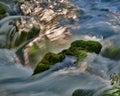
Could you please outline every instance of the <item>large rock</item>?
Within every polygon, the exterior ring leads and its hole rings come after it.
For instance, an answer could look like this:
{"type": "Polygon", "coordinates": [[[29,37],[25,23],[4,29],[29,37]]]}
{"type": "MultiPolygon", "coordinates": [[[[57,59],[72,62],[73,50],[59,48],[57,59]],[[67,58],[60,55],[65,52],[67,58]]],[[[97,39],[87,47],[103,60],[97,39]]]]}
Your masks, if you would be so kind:
{"type": "Polygon", "coordinates": [[[102,47],[102,46],[99,42],[95,41],[90,41],[92,40],[87,41],[81,40],[77,40],[73,42],[72,41],[71,47],[76,47],[80,49],[80,50],[84,50],[88,52],[94,52],[98,54],[100,51],[102,47]]]}

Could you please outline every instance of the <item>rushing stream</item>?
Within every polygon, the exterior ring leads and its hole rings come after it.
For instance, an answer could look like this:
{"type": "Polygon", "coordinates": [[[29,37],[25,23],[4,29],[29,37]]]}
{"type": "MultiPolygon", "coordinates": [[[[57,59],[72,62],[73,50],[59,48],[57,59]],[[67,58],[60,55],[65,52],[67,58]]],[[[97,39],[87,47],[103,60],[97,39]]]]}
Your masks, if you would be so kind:
{"type": "MultiPolygon", "coordinates": [[[[79,19],[79,22],[75,23],[73,27],[71,29],[72,36],[71,40],[80,39],[96,40],[102,43],[103,47],[102,51],[99,55],[91,53],[88,53],[88,55],[83,61],[79,62],[78,66],[76,67],[73,63],[76,58],[70,57],[66,57],[64,61],[55,65],[50,69],[42,73],[32,76],[32,70],[31,68],[27,68],[16,62],[16,57],[15,52],[7,49],[0,49],[0,96],[71,96],[74,91],[78,89],[83,92],[87,92],[85,96],[102,96],[102,93],[108,89],[112,87],[111,82],[109,77],[110,75],[111,74],[115,72],[120,73],[120,54],[118,54],[116,58],[107,58],[106,54],[104,53],[106,48],[112,47],[119,48],[120,48],[120,0],[70,0],[76,4],[81,10],[79,19]]],[[[20,10],[16,9],[18,7],[16,6],[12,6],[11,4],[15,5],[13,4],[15,3],[5,3],[10,1],[5,0],[5,1],[1,0],[0,3],[2,5],[6,7],[4,8],[9,8],[8,13],[10,13],[10,15],[16,15],[14,16],[8,16],[1,20],[0,21],[0,42],[1,46],[5,45],[6,32],[9,32],[10,28],[14,26],[10,25],[9,26],[9,21],[20,17],[20,10]],[[13,7],[15,8],[10,8],[13,7]]]]}

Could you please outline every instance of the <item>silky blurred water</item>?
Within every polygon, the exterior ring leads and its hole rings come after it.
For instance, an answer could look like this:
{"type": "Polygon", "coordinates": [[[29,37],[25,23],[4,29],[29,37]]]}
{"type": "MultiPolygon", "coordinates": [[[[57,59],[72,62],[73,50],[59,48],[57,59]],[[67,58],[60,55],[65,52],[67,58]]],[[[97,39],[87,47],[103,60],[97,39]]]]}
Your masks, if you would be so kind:
{"type": "MultiPolygon", "coordinates": [[[[71,29],[72,31],[72,37],[70,42],[77,39],[92,40],[96,40],[100,42],[103,46],[103,48],[100,54],[99,55],[91,53],[88,53],[88,56],[76,66],[73,65],[75,58],[71,57],[66,57],[64,61],[56,64],[50,69],[49,70],[39,74],[32,76],[32,69],[28,68],[25,67],[20,64],[16,63],[16,56],[14,52],[10,50],[4,49],[0,49],[0,96],[72,96],[72,93],[77,89],[88,92],[86,91],[90,90],[92,93],[92,95],[90,95],[86,93],[86,96],[100,96],[106,90],[112,87],[109,78],[110,74],[115,73],[113,72],[120,73],[120,59],[116,60],[108,58],[102,55],[102,53],[106,48],[113,47],[120,47],[120,1],[118,0],[70,0],[79,7],[81,11],[79,14],[80,14],[79,21],[73,25],[71,29]]],[[[20,17],[12,17],[8,16],[0,21],[0,33],[8,32],[9,28],[10,28],[13,27],[8,25],[8,21],[20,17]]],[[[3,45],[4,41],[3,35],[1,36],[0,34],[0,40],[3,40],[3,45]]]]}

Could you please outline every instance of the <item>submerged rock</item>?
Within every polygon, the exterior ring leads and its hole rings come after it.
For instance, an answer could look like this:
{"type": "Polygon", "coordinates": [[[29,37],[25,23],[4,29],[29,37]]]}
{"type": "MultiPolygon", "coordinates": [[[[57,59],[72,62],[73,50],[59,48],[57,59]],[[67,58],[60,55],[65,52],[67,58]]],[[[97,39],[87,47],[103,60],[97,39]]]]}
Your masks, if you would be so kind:
{"type": "Polygon", "coordinates": [[[88,52],[94,52],[98,54],[100,51],[102,47],[102,46],[99,42],[95,41],[90,41],[92,40],[87,41],[81,40],[77,40],[73,42],[72,43],[70,48],[77,47],[81,50],[84,50],[88,52]]]}
{"type": "Polygon", "coordinates": [[[88,90],[84,89],[86,90],[80,89],[78,89],[74,91],[72,95],[73,96],[93,96],[95,90],[88,90]]]}
{"type": "Polygon", "coordinates": [[[115,60],[120,60],[120,44],[119,39],[120,41],[120,35],[114,35],[116,36],[112,36],[111,38],[106,39],[103,43],[103,48],[101,53],[102,55],[103,56],[110,59],[115,60]]]}
{"type": "Polygon", "coordinates": [[[4,16],[5,18],[6,12],[6,11],[4,7],[0,5],[0,18],[1,20],[4,16]]]}
{"type": "MultiPolygon", "coordinates": [[[[7,41],[7,46],[6,44],[7,48],[10,48],[11,49],[19,46],[25,42],[28,42],[30,43],[29,39],[30,40],[36,39],[34,38],[37,37],[39,35],[40,31],[40,27],[37,25],[33,25],[31,29],[27,30],[29,31],[24,30],[20,32],[19,31],[15,32],[14,31],[14,30],[9,33],[8,32],[7,41]]],[[[29,43],[25,44],[27,45],[29,43]]]]}
{"type": "Polygon", "coordinates": [[[40,27],[34,24],[31,29],[30,29],[27,31],[24,30],[20,32],[16,31],[18,32],[14,32],[14,30],[7,34],[7,36],[6,45],[4,47],[8,49],[15,49],[15,53],[16,53],[19,59],[19,62],[24,65],[27,66],[25,65],[29,65],[28,52],[27,48],[26,47],[28,44],[38,36],[39,36],[40,31],[40,27]]]}
{"type": "Polygon", "coordinates": [[[98,54],[100,51],[102,47],[102,46],[99,42],[95,41],[89,41],[77,40],[73,42],[72,42],[70,47],[69,48],[64,50],[61,52],[57,54],[49,52],[44,55],[44,57],[39,61],[41,62],[38,62],[33,73],[34,76],[36,74],[42,72],[49,69],[51,66],[59,62],[62,62],[64,59],[66,55],[73,56],[74,56],[78,59],[73,63],[78,63],[79,61],[83,59],[87,56],[87,52],[93,52],[98,54]]]}
{"type": "Polygon", "coordinates": [[[103,56],[114,60],[120,60],[120,48],[118,47],[112,47],[114,48],[110,47],[108,48],[106,48],[102,54],[103,56]]]}

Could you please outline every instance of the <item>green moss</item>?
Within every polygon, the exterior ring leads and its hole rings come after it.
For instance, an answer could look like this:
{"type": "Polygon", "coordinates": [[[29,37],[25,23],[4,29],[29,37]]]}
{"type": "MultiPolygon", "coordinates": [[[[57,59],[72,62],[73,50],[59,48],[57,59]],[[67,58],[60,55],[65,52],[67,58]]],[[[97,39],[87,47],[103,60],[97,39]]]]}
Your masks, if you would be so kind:
{"type": "Polygon", "coordinates": [[[49,69],[51,66],[52,65],[49,65],[40,63],[38,64],[37,65],[34,71],[33,75],[44,71],[49,69]]]}
{"type": "Polygon", "coordinates": [[[67,55],[71,55],[77,57],[77,59],[76,63],[83,59],[87,56],[87,52],[94,52],[98,54],[100,51],[102,47],[102,46],[99,42],[95,41],[89,41],[77,40],[73,42],[72,42],[70,47],[68,49],[64,50],[61,52],[60,53],[67,55]]]}
{"type": "Polygon", "coordinates": [[[80,50],[79,48],[75,47],[70,47],[70,48],[62,51],[61,53],[65,55],[68,55],[75,56],[77,59],[75,63],[76,63],[83,59],[87,56],[87,52],[84,50],[80,50]]]}
{"type": "Polygon", "coordinates": [[[80,50],[84,50],[88,52],[94,52],[98,54],[100,51],[102,47],[102,46],[99,42],[95,41],[90,41],[92,40],[87,41],[81,40],[78,40],[74,41],[71,45],[71,47],[76,47],[80,49],[80,50]]]}
{"type": "Polygon", "coordinates": [[[72,96],[81,96],[81,92],[80,94],[79,90],[77,90],[73,92],[72,96]]]}
{"type": "Polygon", "coordinates": [[[48,64],[52,65],[58,62],[61,62],[64,58],[65,57],[61,54],[56,54],[51,52],[47,52],[49,53],[46,53],[40,62],[44,64],[48,64]]]}
{"type": "Polygon", "coordinates": [[[59,62],[63,62],[61,61],[65,58],[64,55],[60,54],[56,54],[51,52],[47,52],[49,53],[46,53],[43,57],[40,62],[38,62],[36,67],[35,68],[34,73],[33,71],[33,75],[41,72],[49,69],[50,67],[51,66],[59,62]],[[42,67],[43,65],[43,69],[42,71],[42,67]]]}
{"type": "Polygon", "coordinates": [[[77,59],[76,63],[80,61],[81,60],[82,60],[87,56],[87,52],[85,51],[80,51],[77,57],[77,59]]]}

